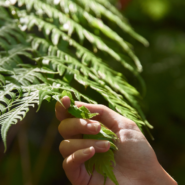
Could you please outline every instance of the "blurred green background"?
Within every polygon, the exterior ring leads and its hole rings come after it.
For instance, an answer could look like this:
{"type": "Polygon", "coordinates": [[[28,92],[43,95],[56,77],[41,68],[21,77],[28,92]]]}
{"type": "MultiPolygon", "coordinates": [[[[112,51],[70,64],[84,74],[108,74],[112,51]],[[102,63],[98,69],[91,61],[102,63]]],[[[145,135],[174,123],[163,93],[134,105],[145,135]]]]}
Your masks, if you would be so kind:
{"type": "MultiPolygon", "coordinates": [[[[131,24],[137,32],[144,36],[150,42],[150,46],[146,48],[134,40],[129,40],[134,46],[136,55],[139,57],[143,65],[144,70],[142,74],[147,86],[147,92],[142,102],[142,106],[149,121],[155,128],[151,131],[155,139],[154,141],[148,139],[155,151],[160,162],[167,172],[181,185],[185,184],[185,97],[185,27],[184,20],[185,0],[133,0],[131,1],[121,0],[118,5],[129,20],[131,24]]],[[[62,139],[57,130],[58,122],[55,117],[54,107],[55,102],[48,103],[44,102],[40,111],[36,113],[36,108],[31,110],[23,121],[10,129],[8,136],[8,150],[4,155],[3,150],[4,150],[2,142],[0,142],[0,185],[62,185],[66,185],[70,184],[66,177],[62,168],[62,158],[58,149],[59,144],[62,139]]],[[[132,81],[133,84],[137,86],[136,82],[132,81]]]]}

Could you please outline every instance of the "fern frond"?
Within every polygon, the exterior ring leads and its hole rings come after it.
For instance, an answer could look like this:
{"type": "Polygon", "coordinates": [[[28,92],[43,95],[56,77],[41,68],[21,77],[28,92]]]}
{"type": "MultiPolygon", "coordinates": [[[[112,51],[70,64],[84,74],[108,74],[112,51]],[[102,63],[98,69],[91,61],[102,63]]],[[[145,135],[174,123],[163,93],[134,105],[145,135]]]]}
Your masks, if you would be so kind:
{"type": "Polygon", "coordinates": [[[93,0],[71,0],[77,3],[84,9],[89,12],[90,11],[91,11],[99,17],[101,18],[103,16],[108,19],[108,20],[112,22],[122,29],[123,31],[127,33],[134,38],[146,46],[150,45],[149,44],[148,41],[134,31],[129,24],[125,22],[118,16],[113,13],[109,10],[111,8],[108,9],[100,4],[93,0]]]}
{"type": "MultiPolygon", "coordinates": [[[[128,45],[123,39],[123,38],[119,36],[116,32],[112,30],[107,26],[100,20],[94,17],[90,14],[75,3],[70,0],[59,0],[56,4],[54,0],[53,2],[53,6],[55,3],[56,5],[60,3],[61,9],[65,12],[70,13],[71,18],[77,22],[82,23],[85,21],[86,21],[88,25],[92,26],[94,28],[99,30],[105,35],[109,38],[116,42],[119,46],[120,45],[123,50],[132,58],[136,65],[139,72],[143,71],[142,70],[142,66],[139,60],[135,54],[133,52],[128,45]]],[[[94,40],[91,33],[90,35],[88,32],[84,32],[87,38],[88,36],[90,41],[92,38],[94,42],[94,43],[98,43],[98,41],[94,40]]],[[[100,49],[97,45],[95,46],[99,49],[100,49]]],[[[101,44],[102,46],[102,43],[101,44]]]]}
{"type": "MultiPolygon", "coordinates": [[[[13,45],[19,43],[25,43],[25,36],[23,32],[21,32],[21,31],[15,23],[15,22],[12,21],[12,23],[7,24],[0,27],[0,38],[2,42],[7,43],[7,41],[9,45],[13,45]]],[[[8,44],[3,44],[6,45],[8,44]]]]}
{"type": "MultiPolygon", "coordinates": [[[[44,44],[45,46],[43,47],[48,48],[48,53],[50,56],[49,51],[52,51],[52,56],[54,52],[60,59],[56,57],[49,57],[45,56],[37,59],[37,61],[41,59],[43,64],[45,64],[49,65],[50,60],[53,64],[54,64],[53,69],[58,71],[60,75],[64,75],[65,69],[73,73],[74,75],[78,72],[65,66],[65,62],[67,64],[74,64],[76,69],[78,69],[86,76],[93,79],[93,80],[99,84],[99,86],[104,86],[106,82],[107,83],[117,92],[117,91],[123,95],[126,99],[138,112],[144,122],[148,125],[148,123],[141,109],[138,105],[137,97],[139,97],[139,93],[130,85],[122,78],[117,74],[111,72],[107,66],[103,65],[101,65],[102,61],[97,58],[94,58],[97,60],[92,60],[90,65],[88,62],[88,67],[82,65],[75,59],[71,57],[67,54],[50,45],[45,40],[32,37],[33,48],[37,50],[40,44],[44,44]]],[[[83,81],[82,85],[83,84],[93,84],[90,82],[88,83],[80,79],[81,83],[83,81]]],[[[119,95],[115,94],[116,98],[119,95]]],[[[109,100],[111,99],[106,99],[109,100]]]]}
{"type": "MultiPolygon", "coordinates": [[[[19,1],[21,6],[25,4],[26,4],[26,6],[29,11],[32,7],[33,8],[40,14],[44,13],[50,17],[55,19],[58,18],[60,22],[63,26],[62,29],[68,31],[68,35],[71,35],[75,30],[76,32],[82,42],[85,38],[100,50],[106,51],[107,52],[117,60],[121,62],[126,68],[125,63],[125,61],[115,52],[104,43],[101,39],[94,35],[92,33],[85,29],[80,25],[69,18],[64,14],[63,14],[56,9],[40,1],[32,0],[28,1],[28,2],[24,0],[17,0],[19,1]]],[[[78,15],[86,20],[87,18],[87,22],[96,28],[100,29],[103,33],[112,39],[115,40],[134,61],[136,65],[139,72],[143,71],[142,70],[142,67],[139,60],[138,59],[134,54],[125,41],[115,32],[108,27],[101,21],[91,16],[88,12],[84,12],[84,10],[76,4],[73,3],[65,0],[60,3],[61,6],[66,9],[68,7],[73,7],[73,10],[69,9],[68,11],[71,12],[72,15],[76,13],[78,15]],[[74,10],[76,11],[78,12],[74,12],[74,10]]],[[[55,36],[54,42],[56,46],[58,44],[57,39],[58,41],[59,36],[55,36]]],[[[31,25],[28,26],[31,27],[31,25]]]]}
{"type": "Polygon", "coordinates": [[[16,105],[17,106],[10,111],[0,116],[0,124],[2,125],[1,128],[1,134],[3,141],[5,145],[5,152],[7,147],[6,144],[6,139],[8,130],[10,126],[17,123],[19,119],[20,122],[23,118],[24,118],[26,114],[29,110],[29,107],[34,107],[34,104],[38,104],[38,92],[40,91],[34,91],[36,92],[25,93],[21,99],[18,99],[14,101],[14,105],[15,103],[16,105]]]}
{"type": "MultiPolygon", "coordinates": [[[[21,19],[21,23],[25,25],[27,25],[28,30],[29,30],[34,26],[36,26],[40,29],[38,30],[43,30],[43,31],[46,35],[50,35],[51,33],[51,39],[54,45],[57,45],[61,37],[62,40],[67,42],[72,46],[76,48],[85,54],[84,47],[82,46],[72,39],[67,35],[52,24],[46,22],[32,15],[28,16],[24,15],[24,18],[21,19]]],[[[86,31],[86,35],[89,40],[90,41],[91,41],[101,50],[108,53],[111,56],[116,60],[121,63],[124,67],[132,72],[137,76],[139,75],[137,71],[129,64],[124,60],[115,52],[111,49],[99,39],[97,40],[92,37],[89,36],[86,31]]]]}
{"type": "Polygon", "coordinates": [[[8,56],[5,56],[1,58],[0,59],[0,67],[10,71],[10,70],[14,69],[17,65],[17,64],[21,64],[22,62],[21,58],[18,56],[22,55],[25,56],[29,58],[33,57],[32,56],[28,51],[29,51],[33,50],[27,46],[18,44],[19,45],[13,45],[13,48],[7,51],[6,54],[8,56]]]}
{"type": "Polygon", "coordinates": [[[0,105],[0,115],[4,113],[5,111],[6,113],[6,107],[10,108],[8,107],[16,98],[16,96],[20,97],[22,94],[22,88],[19,86],[17,86],[13,84],[7,84],[6,86],[0,87],[0,102],[4,102],[2,103],[4,104],[0,103],[1,107],[0,105]],[[16,89],[16,93],[15,91],[16,89]]]}
{"type": "Polygon", "coordinates": [[[13,22],[14,22],[10,17],[9,13],[8,12],[5,8],[5,6],[4,8],[5,2],[1,1],[0,2],[0,26],[7,24],[9,24],[13,22]]]}
{"type": "MultiPolygon", "coordinates": [[[[111,103],[111,106],[115,109],[121,114],[123,114],[124,111],[124,116],[136,122],[136,123],[141,129],[141,125],[145,125],[145,122],[141,121],[141,119],[137,112],[124,101],[121,96],[117,95],[116,93],[112,91],[108,88],[105,88],[105,89],[94,82],[90,82],[90,84],[87,79],[84,79],[77,75],[75,75],[75,79],[80,83],[83,84],[81,85],[87,84],[93,89],[98,92],[110,103],[111,103]]],[[[50,80],[56,82],[53,84],[59,88],[56,84],[60,84],[62,85],[61,89],[66,90],[73,92],[74,92],[74,89],[72,90],[68,88],[64,87],[67,86],[65,85],[70,86],[64,82],[60,80],[54,80],[50,79],[50,80]]],[[[81,96],[87,100],[88,102],[92,103],[91,100],[89,102],[89,98],[82,96],[82,93],[80,96],[81,96]]],[[[77,96],[77,100],[79,96],[79,95],[77,96]]],[[[76,93],[75,94],[76,96],[76,93]]]]}
{"type": "Polygon", "coordinates": [[[6,83],[6,81],[3,75],[0,74],[0,86],[7,84],[6,83]]]}
{"type": "Polygon", "coordinates": [[[122,21],[127,22],[129,21],[120,13],[116,7],[111,4],[108,0],[107,1],[105,0],[93,0],[100,4],[104,6],[106,9],[110,10],[113,14],[118,16],[122,21]]]}
{"type": "MultiPolygon", "coordinates": [[[[53,69],[58,70],[59,74],[63,75],[65,69],[69,71],[74,75],[74,79],[79,83],[85,86],[88,86],[96,91],[104,97],[119,113],[120,111],[120,109],[118,108],[122,107],[122,112],[123,110],[124,112],[124,116],[135,121],[138,125],[139,126],[141,127],[141,124],[145,125],[146,123],[146,121],[145,116],[144,118],[142,113],[140,118],[140,116],[138,114],[133,108],[128,105],[122,97],[114,91],[108,86],[103,83],[100,82],[102,81],[95,76],[93,77],[91,74],[90,76],[93,80],[93,81],[80,74],[78,68],[76,68],[78,65],[78,67],[81,66],[80,64],[76,63],[76,65],[75,69],[68,68],[65,64],[68,61],[61,60],[60,58],[54,57],[47,57],[49,56],[38,58],[39,61],[41,59],[43,63],[49,65],[50,61],[54,65],[53,69]],[[141,117],[142,117],[142,118],[144,122],[140,121],[141,117]],[[123,107],[125,107],[125,111],[123,108],[123,107]],[[129,111],[126,110],[130,109],[129,110],[129,111]],[[61,69],[61,73],[60,71],[61,69]]],[[[86,71],[84,74],[88,75],[89,74],[88,69],[84,67],[84,68],[86,71]]],[[[134,100],[132,98],[130,101],[132,105],[137,102],[132,101],[134,100]]],[[[138,110],[142,110],[138,107],[137,106],[138,110]]],[[[141,112],[139,111],[138,111],[139,113],[141,112]]]]}
{"type": "Polygon", "coordinates": [[[93,104],[97,104],[98,103],[85,95],[81,93],[72,87],[67,83],[58,79],[49,79],[51,78],[47,79],[52,82],[52,88],[60,89],[64,90],[69,91],[74,94],[77,100],[81,101],[82,99],[82,98],[88,102],[93,104]]]}
{"type": "MultiPolygon", "coordinates": [[[[27,68],[14,68],[15,74],[17,74],[12,77],[14,78],[20,83],[25,86],[28,86],[32,84],[40,84],[40,81],[45,83],[46,85],[47,83],[47,79],[39,72],[47,72],[46,68],[45,70],[44,70],[37,67],[31,67],[27,68]]],[[[50,69],[49,71],[48,69],[48,74],[49,72],[51,73],[50,69]]]]}

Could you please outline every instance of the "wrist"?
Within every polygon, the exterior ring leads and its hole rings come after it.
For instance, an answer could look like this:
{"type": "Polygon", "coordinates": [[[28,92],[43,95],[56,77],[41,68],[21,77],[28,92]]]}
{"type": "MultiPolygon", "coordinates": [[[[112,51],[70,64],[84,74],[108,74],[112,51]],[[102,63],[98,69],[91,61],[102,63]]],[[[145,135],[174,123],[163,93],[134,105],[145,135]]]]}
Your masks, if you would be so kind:
{"type": "Polygon", "coordinates": [[[145,185],[143,184],[149,185],[147,184],[154,185],[178,185],[176,181],[164,170],[160,164],[158,164],[158,167],[154,169],[152,174],[150,171],[151,175],[143,181],[146,181],[142,184],[145,185]]]}

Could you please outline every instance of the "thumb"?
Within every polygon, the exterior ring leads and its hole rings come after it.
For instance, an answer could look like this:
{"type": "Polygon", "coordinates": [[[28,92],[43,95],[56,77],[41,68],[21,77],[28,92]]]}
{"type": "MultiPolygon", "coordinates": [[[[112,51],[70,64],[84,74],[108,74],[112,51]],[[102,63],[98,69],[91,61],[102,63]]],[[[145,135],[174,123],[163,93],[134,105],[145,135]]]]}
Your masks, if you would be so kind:
{"type": "Polygon", "coordinates": [[[63,164],[63,168],[66,174],[66,175],[73,185],[87,185],[89,181],[90,177],[90,176],[87,172],[84,165],[83,164],[95,154],[95,150],[94,147],[90,147],[88,148],[79,150],[75,152],[64,160],[63,164]]]}

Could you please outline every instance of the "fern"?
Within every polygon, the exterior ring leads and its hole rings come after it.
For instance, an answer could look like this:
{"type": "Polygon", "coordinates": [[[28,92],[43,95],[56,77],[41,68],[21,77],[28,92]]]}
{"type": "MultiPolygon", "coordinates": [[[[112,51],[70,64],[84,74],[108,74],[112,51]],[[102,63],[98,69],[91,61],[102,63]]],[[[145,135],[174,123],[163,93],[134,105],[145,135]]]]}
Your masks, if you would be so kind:
{"type": "Polygon", "coordinates": [[[9,50],[5,53],[8,53],[3,57],[1,59],[0,63],[0,67],[6,69],[10,71],[14,69],[15,68],[17,64],[21,64],[22,62],[22,61],[19,56],[19,55],[23,55],[28,57],[31,58],[31,54],[30,54],[25,50],[29,50],[29,48],[25,46],[21,45],[13,45],[13,48],[9,50]]]}
{"type": "MultiPolygon", "coordinates": [[[[8,112],[4,114],[0,117],[0,122],[2,126],[1,128],[1,132],[2,138],[4,143],[6,143],[6,140],[7,132],[9,128],[12,124],[16,124],[19,119],[21,121],[25,116],[28,111],[30,106],[34,106],[35,103],[39,104],[38,103],[38,91],[34,91],[36,92],[26,93],[25,93],[21,100],[15,100],[13,104],[14,105],[16,105],[16,108],[14,108],[8,112]]],[[[5,151],[6,149],[6,144],[5,145],[5,151]]]]}
{"type": "MultiPolygon", "coordinates": [[[[142,67],[139,60],[132,51],[127,43],[114,31],[107,26],[100,20],[94,17],[75,3],[70,0],[62,0],[56,2],[60,2],[61,9],[65,12],[69,12],[72,19],[76,21],[77,22],[86,22],[86,24],[90,25],[92,28],[97,29],[103,33],[106,36],[114,41],[131,57],[135,63],[137,67],[138,71],[142,71],[142,67]]],[[[103,46],[104,44],[94,36],[93,35],[88,33],[89,32],[85,32],[86,37],[88,37],[90,42],[91,39],[95,45],[98,49],[100,49],[99,45],[101,45],[102,48],[103,46]]],[[[108,50],[107,47],[105,45],[106,50],[108,50]]],[[[121,59],[119,60],[124,60],[122,59],[121,59]]]]}
{"type": "Polygon", "coordinates": [[[3,20],[3,25],[0,24],[1,26],[0,31],[0,35],[1,45],[4,46],[5,46],[5,48],[3,47],[5,49],[10,48],[12,44],[23,43],[25,43],[25,38],[24,33],[22,33],[20,29],[17,26],[15,21],[10,21],[12,22],[5,20],[3,20]],[[10,43],[11,45],[9,45],[10,43]]]}
{"type": "MultiPolygon", "coordinates": [[[[6,149],[6,140],[9,127],[24,118],[30,107],[37,105],[39,110],[43,101],[54,99],[59,102],[62,96],[62,92],[71,92],[77,100],[84,101],[95,104],[95,97],[91,98],[84,94],[72,84],[81,84],[85,88],[89,88],[101,95],[106,100],[109,107],[126,117],[134,121],[140,127],[153,128],[147,121],[139,105],[139,101],[141,97],[140,93],[132,86],[127,82],[126,78],[119,72],[115,71],[112,67],[108,65],[108,62],[120,62],[124,68],[132,73],[138,80],[144,89],[144,85],[139,73],[143,69],[132,49],[130,43],[126,42],[116,31],[115,26],[109,27],[104,22],[110,22],[135,39],[148,46],[148,42],[134,31],[126,19],[109,1],[99,0],[32,0],[28,1],[22,0],[2,0],[0,3],[0,113],[1,135],[6,149]]],[[[112,169],[110,165],[103,165],[106,167],[97,166],[96,170],[100,173],[109,177],[117,184],[116,180],[113,173],[109,173],[105,168],[112,169]]],[[[94,157],[87,167],[88,172],[92,172],[94,157]]],[[[76,110],[78,114],[88,115],[83,108],[76,110]]],[[[105,154],[109,162],[113,161],[112,154],[105,154]]],[[[111,139],[112,148],[116,148],[111,139]]],[[[103,133],[103,126],[101,131],[103,133]]]]}
{"type": "Polygon", "coordinates": [[[95,0],[95,2],[97,2],[102,5],[107,9],[108,9],[114,14],[119,17],[122,21],[127,22],[127,19],[118,11],[116,7],[112,6],[111,2],[109,2],[109,0],[108,1],[100,0],[95,0]]]}
{"type": "MultiPolygon", "coordinates": [[[[57,45],[60,39],[61,39],[67,42],[71,45],[84,52],[84,48],[81,46],[75,41],[68,36],[54,25],[50,23],[48,23],[32,15],[28,16],[26,16],[23,14],[22,16],[25,17],[20,21],[22,21],[21,23],[25,26],[27,26],[29,31],[33,26],[36,26],[46,34],[46,35],[50,35],[51,33],[51,39],[53,44],[56,45],[57,45]]],[[[126,61],[118,54],[113,50],[110,48],[99,39],[93,36],[87,32],[84,32],[85,35],[89,42],[93,43],[96,47],[102,51],[106,52],[111,56],[117,61],[121,63],[124,67],[131,71],[135,74],[137,75],[138,74],[130,64],[126,63],[126,61]]],[[[82,29],[81,31],[83,31],[82,29]]]]}
{"type": "Polygon", "coordinates": [[[72,0],[77,3],[88,12],[94,13],[98,18],[104,17],[115,24],[119,27],[125,32],[127,33],[134,38],[145,45],[146,46],[148,46],[148,41],[136,33],[126,21],[123,20],[125,19],[121,16],[118,16],[113,13],[115,13],[114,9],[112,13],[109,9],[103,6],[97,2],[92,0],[72,0]]]}

